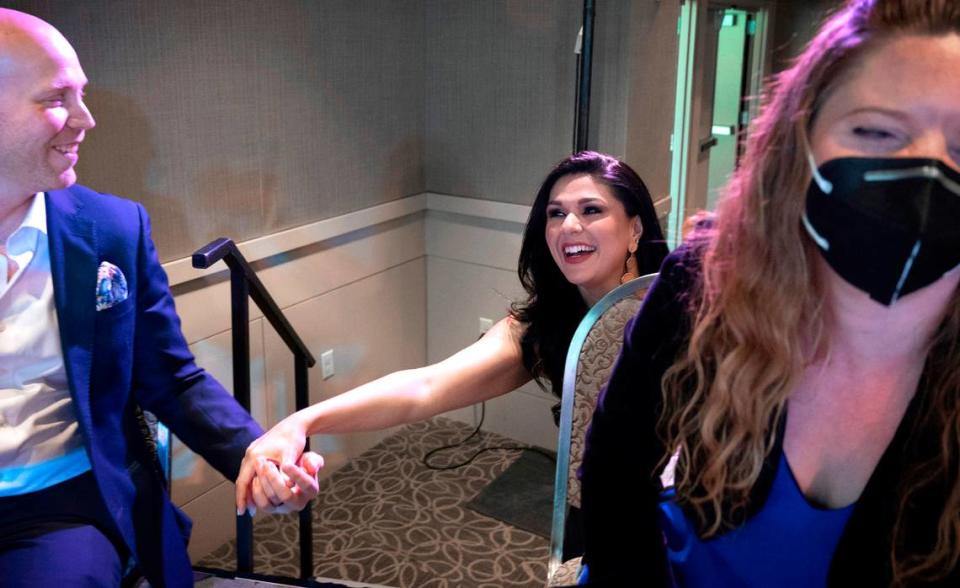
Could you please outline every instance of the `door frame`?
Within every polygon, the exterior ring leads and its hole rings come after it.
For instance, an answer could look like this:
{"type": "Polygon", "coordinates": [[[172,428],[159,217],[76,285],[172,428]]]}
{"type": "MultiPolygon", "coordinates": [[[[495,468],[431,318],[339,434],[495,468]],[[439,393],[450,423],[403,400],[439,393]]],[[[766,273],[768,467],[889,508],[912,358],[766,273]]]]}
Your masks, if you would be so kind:
{"type": "Polygon", "coordinates": [[[752,99],[748,101],[751,120],[756,116],[759,105],[756,99],[760,93],[763,81],[769,74],[771,59],[770,37],[773,31],[773,19],[775,15],[775,0],[682,0],[678,20],[678,55],[673,132],[671,138],[671,153],[670,193],[671,203],[666,229],[668,245],[672,248],[680,243],[688,193],[691,188],[689,170],[690,162],[699,155],[699,137],[695,136],[699,122],[693,112],[694,96],[705,91],[712,93],[713,88],[705,88],[702,80],[696,79],[699,55],[697,42],[707,24],[707,8],[711,6],[742,9],[755,13],[756,27],[751,50],[748,88],[752,99]]]}

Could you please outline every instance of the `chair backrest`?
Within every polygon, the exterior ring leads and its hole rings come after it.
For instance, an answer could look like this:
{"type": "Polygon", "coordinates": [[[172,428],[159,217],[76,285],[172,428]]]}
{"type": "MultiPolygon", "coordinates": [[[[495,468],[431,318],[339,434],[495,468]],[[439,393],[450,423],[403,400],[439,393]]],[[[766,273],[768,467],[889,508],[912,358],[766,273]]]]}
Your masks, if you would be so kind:
{"type": "Polygon", "coordinates": [[[154,459],[154,464],[162,478],[167,491],[171,491],[171,442],[169,429],[158,420],[151,412],[142,410],[138,405],[135,409],[135,416],[149,451],[154,459]]]}
{"type": "Polygon", "coordinates": [[[561,562],[566,517],[569,506],[580,506],[580,483],[576,475],[581,463],[587,429],[591,421],[598,394],[608,378],[622,346],[625,323],[638,311],[646,292],[658,274],[649,274],[617,287],[602,298],[590,309],[576,330],[567,352],[562,390],[561,411],[553,509],[553,518],[548,575],[552,577],[561,562]]]}

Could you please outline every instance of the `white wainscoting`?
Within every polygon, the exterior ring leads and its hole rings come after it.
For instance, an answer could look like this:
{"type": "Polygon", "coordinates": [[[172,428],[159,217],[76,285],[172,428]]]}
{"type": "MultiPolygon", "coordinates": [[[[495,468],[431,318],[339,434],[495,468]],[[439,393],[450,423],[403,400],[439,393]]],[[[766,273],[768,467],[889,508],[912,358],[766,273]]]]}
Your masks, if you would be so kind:
{"type": "MultiPolygon", "coordinates": [[[[517,277],[516,266],[526,214],[518,221],[509,221],[431,210],[427,213],[427,315],[428,319],[427,346],[428,362],[438,361],[476,340],[479,334],[479,317],[490,318],[495,322],[507,315],[511,302],[524,299],[525,295],[517,277]]],[[[499,433],[524,442],[555,449],[558,435],[549,408],[557,401],[531,382],[513,392],[487,401],[483,429],[499,433]]],[[[446,415],[475,425],[480,417],[479,406],[450,412],[446,415]]]]}

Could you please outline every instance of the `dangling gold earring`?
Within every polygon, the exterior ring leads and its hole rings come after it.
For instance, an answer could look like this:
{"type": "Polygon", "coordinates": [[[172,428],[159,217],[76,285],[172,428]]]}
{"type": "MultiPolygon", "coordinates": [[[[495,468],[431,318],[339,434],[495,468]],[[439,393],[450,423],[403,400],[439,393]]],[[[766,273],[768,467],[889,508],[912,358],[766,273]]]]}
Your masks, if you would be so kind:
{"type": "Polygon", "coordinates": [[[625,263],[625,272],[620,279],[620,283],[624,284],[639,277],[639,272],[635,254],[639,244],[635,241],[631,243],[628,249],[628,254],[625,263]]]}

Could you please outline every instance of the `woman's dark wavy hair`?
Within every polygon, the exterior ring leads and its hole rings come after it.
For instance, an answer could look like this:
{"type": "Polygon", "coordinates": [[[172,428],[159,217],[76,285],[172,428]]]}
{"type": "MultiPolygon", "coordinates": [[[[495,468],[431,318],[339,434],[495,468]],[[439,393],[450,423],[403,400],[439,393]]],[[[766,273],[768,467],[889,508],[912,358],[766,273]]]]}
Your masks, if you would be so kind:
{"type": "Polygon", "coordinates": [[[542,387],[548,381],[553,392],[558,398],[561,394],[564,363],[567,349],[577,326],[588,310],[577,287],[566,280],[551,256],[545,239],[546,211],[552,189],[560,178],[574,174],[588,174],[596,180],[610,187],[629,217],[640,216],[642,232],[635,255],[640,275],[657,272],[668,251],[648,189],[636,172],[625,163],[611,156],[591,151],[580,151],[560,161],[547,176],[539,189],[527,222],[518,263],[519,278],[528,296],[527,300],[512,304],[511,316],[527,325],[521,343],[524,365],[542,387]]]}

